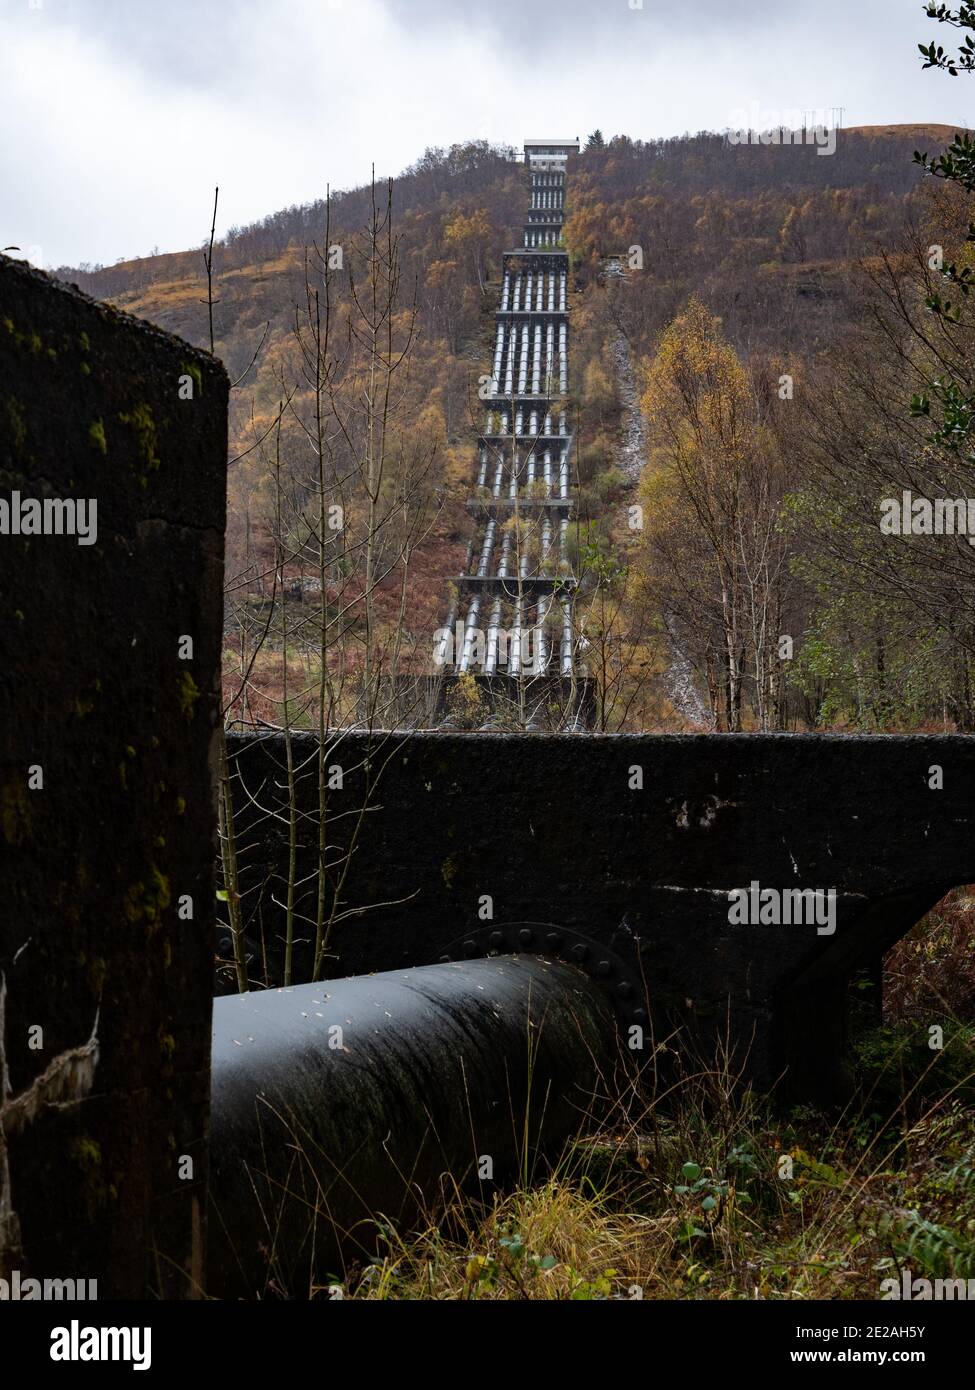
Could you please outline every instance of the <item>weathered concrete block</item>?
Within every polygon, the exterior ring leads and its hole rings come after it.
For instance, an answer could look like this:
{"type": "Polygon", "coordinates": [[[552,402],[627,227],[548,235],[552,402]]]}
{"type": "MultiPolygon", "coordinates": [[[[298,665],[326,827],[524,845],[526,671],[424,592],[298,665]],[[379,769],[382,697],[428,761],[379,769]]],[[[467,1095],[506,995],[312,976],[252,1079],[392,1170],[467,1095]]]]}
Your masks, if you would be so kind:
{"type": "MultiPolygon", "coordinates": [[[[332,976],[426,964],[447,953],[463,958],[466,940],[482,950],[492,924],[528,922],[577,931],[631,962],[646,984],[658,1038],[680,1027],[683,1048],[708,1054],[727,1032],[756,1084],[769,1087],[785,1072],[794,1093],[828,1098],[843,1090],[847,983],[854,970],[871,964],[952,887],[975,881],[975,739],[963,736],[863,737],[800,735],[524,736],[425,734],[341,735],[328,751],[327,766],[344,768],[341,789],[329,791],[328,903],[340,897],[325,970],[332,976]],[[802,888],[836,893],[834,931],[803,924],[736,924],[729,919],[729,892],[753,884],[783,892],[802,888]]],[[[282,912],[288,861],[287,823],[269,813],[283,797],[285,754],[281,735],[232,738],[240,776],[265,811],[240,792],[238,825],[251,947],[259,965],[262,938],[275,970],[281,970],[282,912]]],[[[317,879],[317,786],[312,742],[300,735],[294,744],[299,780],[298,911],[311,916],[317,879]]],[[[298,969],[308,969],[308,947],[298,950],[298,969]]]]}
{"type": "Polygon", "coordinates": [[[0,256],[0,789],[3,841],[0,965],[7,985],[5,1051],[12,1097],[24,1096],[65,1051],[97,1039],[49,1091],[48,1099],[83,1100],[65,1110],[43,1105],[10,1136],[6,1264],[39,1277],[96,1278],[99,1297],[187,1294],[203,1273],[215,818],[208,764],[218,715],[228,384],[223,366],[180,341],[0,256]]]}

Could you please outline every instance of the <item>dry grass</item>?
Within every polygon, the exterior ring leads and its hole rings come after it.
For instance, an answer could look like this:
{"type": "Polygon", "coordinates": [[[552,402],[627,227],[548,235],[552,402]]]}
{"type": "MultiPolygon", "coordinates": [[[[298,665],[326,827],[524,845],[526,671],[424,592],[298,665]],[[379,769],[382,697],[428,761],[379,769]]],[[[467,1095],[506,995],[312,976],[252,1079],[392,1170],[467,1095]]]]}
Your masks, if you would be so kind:
{"type": "Polygon", "coordinates": [[[431,1205],[424,1227],[412,1234],[383,1229],[379,1255],[344,1284],[342,1296],[369,1299],[516,1300],[740,1299],[877,1299],[881,1280],[908,1264],[915,1273],[975,1277],[975,1118],[972,1111],[975,1042],[971,1033],[960,1033],[952,1045],[911,1074],[896,1044],[864,1054],[863,1091],[857,1105],[831,1117],[806,1109],[779,1116],[748,1092],[732,1095],[725,1075],[690,1078],[663,1107],[649,1107],[636,1122],[572,1143],[555,1172],[538,1185],[496,1194],[488,1205],[450,1189],[431,1205]]]}
{"type": "Polygon", "coordinates": [[[915,1276],[975,1278],[975,1031],[972,1025],[972,896],[966,891],[950,895],[888,958],[889,1010],[884,1024],[857,1039],[858,1092],[850,1106],[827,1114],[804,1106],[788,1111],[746,1090],[728,1066],[685,1076],[665,1093],[648,1093],[636,1081],[598,1132],[578,1134],[554,1167],[511,1189],[471,1194],[446,1177],[416,1226],[398,1229],[376,1216],[376,1255],[338,1280],[319,1270],[309,1288],[281,1292],[373,1300],[500,1300],[763,1299],[780,1301],[878,1299],[881,1281],[909,1268],[915,1276]],[[943,1049],[931,1049],[928,1030],[935,1022],[944,1029],[943,1049]]]}

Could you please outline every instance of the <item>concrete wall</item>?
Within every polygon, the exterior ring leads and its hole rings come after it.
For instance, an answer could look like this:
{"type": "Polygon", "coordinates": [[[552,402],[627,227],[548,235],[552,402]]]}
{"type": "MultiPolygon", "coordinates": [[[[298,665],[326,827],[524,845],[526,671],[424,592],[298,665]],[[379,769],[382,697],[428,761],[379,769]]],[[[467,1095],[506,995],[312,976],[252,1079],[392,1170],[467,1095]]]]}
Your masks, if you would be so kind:
{"type": "MultiPolygon", "coordinates": [[[[710,1047],[728,1026],[757,1083],[770,1086],[785,1067],[798,1094],[832,1096],[844,1086],[845,987],[852,970],[872,963],[952,886],[975,881],[975,740],[964,737],[712,736],[521,736],[418,734],[374,737],[344,735],[329,751],[325,764],[343,769],[342,787],[328,792],[330,884],[338,884],[350,844],[355,845],[329,946],[329,976],[415,965],[482,948],[491,925],[530,921],[578,931],[630,961],[645,978],[656,1029],[684,1028],[681,1050],[710,1047]],[[815,926],[731,925],[727,893],[754,881],[763,887],[836,889],[837,931],[821,936],[815,926]],[[493,922],[479,916],[484,895],[492,898],[493,922]],[[367,759],[373,790],[364,792],[367,759]]],[[[266,948],[274,975],[280,973],[282,920],[288,849],[288,824],[270,812],[283,806],[285,752],[281,736],[233,738],[241,780],[266,810],[259,811],[237,786],[249,944],[257,971],[266,948]]],[[[298,909],[313,916],[317,833],[314,742],[305,736],[295,740],[299,808],[298,909]]],[[[297,956],[296,979],[308,979],[308,947],[297,956]]]]}
{"type": "Polygon", "coordinates": [[[0,499],[96,499],[97,540],[83,545],[72,535],[0,535],[0,785],[3,843],[0,967],[6,978],[8,1183],[0,1165],[1,1263],[36,1277],[96,1278],[99,1296],[185,1295],[202,1272],[208,1111],[215,816],[208,766],[218,709],[228,381],[221,365],[170,336],[0,256],[0,499]],[[181,659],[180,643],[192,638],[192,659],[181,659]]]}

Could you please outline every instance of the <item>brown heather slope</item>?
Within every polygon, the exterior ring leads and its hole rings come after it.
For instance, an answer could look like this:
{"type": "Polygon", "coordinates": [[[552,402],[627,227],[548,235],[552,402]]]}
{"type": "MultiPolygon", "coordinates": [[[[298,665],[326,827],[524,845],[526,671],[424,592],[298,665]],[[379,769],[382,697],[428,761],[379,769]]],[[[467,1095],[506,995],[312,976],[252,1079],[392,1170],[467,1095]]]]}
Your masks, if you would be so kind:
{"type": "Polygon", "coordinates": [[[864,125],[850,128],[843,133],[850,135],[857,135],[869,138],[901,137],[915,141],[928,141],[933,146],[947,145],[956,134],[968,132],[968,127],[923,122],[919,123],[875,125],[864,125]]]}

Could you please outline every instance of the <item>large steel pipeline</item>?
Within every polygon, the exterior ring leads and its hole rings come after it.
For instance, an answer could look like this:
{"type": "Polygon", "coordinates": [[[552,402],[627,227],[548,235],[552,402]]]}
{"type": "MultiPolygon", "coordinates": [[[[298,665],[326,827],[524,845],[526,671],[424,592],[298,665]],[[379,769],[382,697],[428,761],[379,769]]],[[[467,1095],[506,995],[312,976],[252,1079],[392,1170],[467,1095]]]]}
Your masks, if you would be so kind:
{"type": "Polygon", "coordinates": [[[299,1299],[324,1282],[341,1281],[347,1262],[367,1259],[377,1251],[381,1219],[407,1224],[437,1195],[444,1173],[461,1185],[504,1183],[541,1155],[556,1156],[566,1140],[581,1128],[616,1054],[616,1022],[605,996],[580,970],[528,954],[437,965],[215,999],[213,1021],[208,1294],[250,1298],[272,1292],[299,1299]]]}

